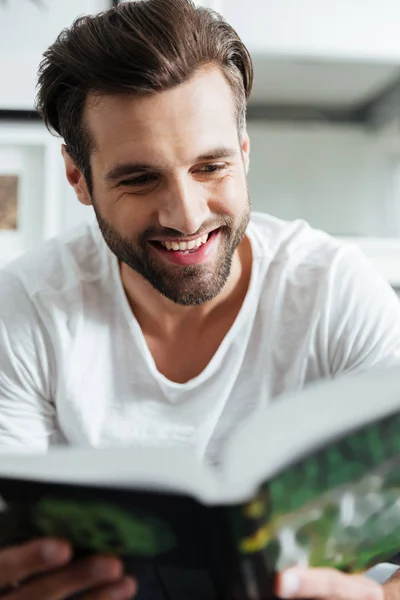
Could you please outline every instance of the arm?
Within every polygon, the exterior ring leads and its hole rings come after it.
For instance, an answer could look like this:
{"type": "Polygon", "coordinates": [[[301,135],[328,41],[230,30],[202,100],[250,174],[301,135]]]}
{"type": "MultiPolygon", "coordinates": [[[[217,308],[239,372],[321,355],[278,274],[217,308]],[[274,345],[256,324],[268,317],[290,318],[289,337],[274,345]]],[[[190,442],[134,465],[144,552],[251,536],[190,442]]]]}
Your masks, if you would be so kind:
{"type": "Polygon", "coordinates": [[[325,361],[325,371],[332,377],[351,372],[363,371],[371,368],[380,367],[384,368],[400,364],[400,300],[372,263],[368,260],[356,246],[346,246],[340,252],[331,267],[325,289],[319,332],[321,355],[325,361]]]}
{"type": "Polygon", "coordinates": [[[47,450],[51,439],[56,433],[56,413],[53,398],[54,366],[50,341],[43,324],[32,302],[20,282],[12,275],[1,271],[0,276],[0,451],[26,450],[43,451],[47,450]]]}

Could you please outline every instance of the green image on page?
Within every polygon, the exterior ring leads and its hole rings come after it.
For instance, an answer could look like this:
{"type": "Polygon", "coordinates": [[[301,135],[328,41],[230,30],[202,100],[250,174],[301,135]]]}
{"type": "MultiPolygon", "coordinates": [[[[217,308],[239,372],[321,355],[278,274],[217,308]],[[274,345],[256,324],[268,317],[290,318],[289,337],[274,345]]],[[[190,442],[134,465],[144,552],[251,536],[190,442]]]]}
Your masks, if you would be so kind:
{"type": "Polygon", "coordinates": [[[40,501],[32,508],[31,517],[34,525],[42,535],[64,537],[77,547],[95,552],[110,553],[121,556],[130,554],[140,557],[155,557],[172,549],[176,544],[176,538],[170,526],[160,518],[130,509],[123,510],[115,505],[102,502],[78,502],[48,498],[40,501]]]}

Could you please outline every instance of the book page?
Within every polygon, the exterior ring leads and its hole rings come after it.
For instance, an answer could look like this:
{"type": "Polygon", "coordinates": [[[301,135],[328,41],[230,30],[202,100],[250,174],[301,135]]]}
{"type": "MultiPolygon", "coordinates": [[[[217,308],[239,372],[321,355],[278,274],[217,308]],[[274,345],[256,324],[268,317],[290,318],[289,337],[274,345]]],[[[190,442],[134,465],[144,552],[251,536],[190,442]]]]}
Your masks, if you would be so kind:
{"type": "Polygon", "coordinates": [[[325,446],[331,441],[344,437],[351,432],[388,415],[400,412],[400,367],[381,370],[374,370],[361,374],[344,376],[335,380],[315,383],[301,391],[275,400],[273,404],[262,409],[251,418],[243,429],[236,434],[228,444],[224,458],[224,475],[237,489],[255,491],[258,486],[289,465],[325,446]]]}
{"type": "Polygon", "coordinates": [[[0,454],[0,477],[59,483],[81,484],[87,486],[103,486],[113,488],[147,490],[172,491],[194,496],[205,502],[213,502],[221,494],[221,482],[212,468],[200,462],[188,449],[180,447],[154,448],[133,447],[88,449],[68,447],[55,447],[45,454],[0,454]]]}

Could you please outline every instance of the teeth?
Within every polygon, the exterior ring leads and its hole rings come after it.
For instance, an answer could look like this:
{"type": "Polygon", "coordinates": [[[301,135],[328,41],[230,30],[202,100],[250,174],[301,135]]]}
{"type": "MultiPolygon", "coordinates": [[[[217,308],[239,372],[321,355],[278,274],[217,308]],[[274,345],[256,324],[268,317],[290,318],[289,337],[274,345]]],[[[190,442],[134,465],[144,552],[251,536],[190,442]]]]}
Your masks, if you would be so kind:
{"type": "Polygon", "coordinates": [[[208,239],[208,234],[194,240],[187,242],[175,242],[163,241],[159,242],[168,250],[181,251],[191,250],[197,247],[197,248],[206,243],[208,239]]]}

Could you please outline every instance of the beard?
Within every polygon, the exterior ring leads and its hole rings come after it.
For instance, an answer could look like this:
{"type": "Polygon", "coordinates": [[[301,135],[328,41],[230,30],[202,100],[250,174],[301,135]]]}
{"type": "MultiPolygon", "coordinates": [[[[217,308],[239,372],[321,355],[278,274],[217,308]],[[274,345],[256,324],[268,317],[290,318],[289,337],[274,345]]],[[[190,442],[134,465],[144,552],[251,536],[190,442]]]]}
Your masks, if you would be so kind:
{"type": "Polygon", "coordinates": [[[139,235],[136,241],[122,236],[114,228],[100,213],[94,201],[93,205],[99,227],[106,243],[111,251],[117,258],[139,274],[146,280],[161,294],[176,303],[185,306],[193,306],[200,305],[215,298],[221,291],[226,283],[230,274],[234,252],[243,239],[250,219],[250,199],[248,195],[238,226],[233,217],[218,218],[203,224],[201,230],[219,229],[218,251],[215,257],[209,264],[187,265],[168,265],[160,257],[158,261],[149,248],[150,240],[155,237],[178,238],[183,241],[185,237],[179,231],[169,228],[158,229],[150,228],[139,235]]]}

